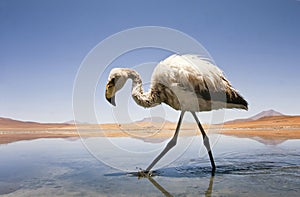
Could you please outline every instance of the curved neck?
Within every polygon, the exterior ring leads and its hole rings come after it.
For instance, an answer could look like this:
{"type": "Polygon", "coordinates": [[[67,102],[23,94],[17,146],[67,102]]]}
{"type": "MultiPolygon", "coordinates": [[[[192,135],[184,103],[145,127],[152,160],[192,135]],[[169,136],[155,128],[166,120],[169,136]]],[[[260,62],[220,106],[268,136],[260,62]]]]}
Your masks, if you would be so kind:
{"type": "Polygon", "coordinates": [[[132,96],[136,103],[141,106],[146,107],[152,107],[157,105],[161,103],[158,100],[157,94],[154,93],[153,88],[149,88],[151,89],[147,92],[144,92],[142,85],[142,81],[140,75],[135,71],[131,69],[127,69],[128,78],[132,79],[132,96]]]}

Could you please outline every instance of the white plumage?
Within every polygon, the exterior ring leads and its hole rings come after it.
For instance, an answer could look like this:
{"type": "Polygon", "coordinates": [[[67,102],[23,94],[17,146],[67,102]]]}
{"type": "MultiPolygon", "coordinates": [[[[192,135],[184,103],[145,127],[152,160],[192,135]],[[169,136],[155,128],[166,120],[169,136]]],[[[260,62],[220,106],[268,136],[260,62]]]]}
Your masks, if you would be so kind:
{"type": "MultiPolygon", "coordinates": [[[[208,151],[214,172],[215,166],[208,139],[195,113],[199,111],[209,111],[214,109],[229,108],[233,108],[248,109],[248,104],[231,85],[229,81],[225,77],[222,71],[211,61],[198,55],[192,54],[179,55],[174,54],[159,63],[156,67],[152,75],[151,82],[151,86],[148,92],[144,92],[142,85],[142,81],[139,74],[134,70],[126,68],[116,68],[111,70],[106,88],[106,97],[109,102],[115,105],[114,99],[116,92],[123,87],[127,79],[132,79],[132,96],[138,105],[145,107],[152,107],[162,103],[165,103],[177,110],[182,110],[176,131],[172,140],[176,142],[182,118],[186,110],[192,113],[202,133],[205,145],[208,151]]],[[[148,172],[168,150],[174,146],[169,143],[165,150],[159,155],[147,169],[148,172]]]]}

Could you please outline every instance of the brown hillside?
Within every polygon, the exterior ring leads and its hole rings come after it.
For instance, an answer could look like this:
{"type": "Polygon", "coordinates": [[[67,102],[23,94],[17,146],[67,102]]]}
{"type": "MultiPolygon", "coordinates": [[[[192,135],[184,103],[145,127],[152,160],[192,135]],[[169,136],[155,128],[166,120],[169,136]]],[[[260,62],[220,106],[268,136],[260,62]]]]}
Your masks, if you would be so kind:
{"type": "Polygon", "coordinates": [[[34,129],[57,128],[66,127],[71,126],[68,124],[50,123],[45,123],[47,124],[41,123],[39,123],[35,122],[14,120],[9,118],[4,118],[0,117],[0,129],[29,129],[27,128],[34,129]]]}
{"type": "Polygon", "coordinates": [[[226,123],[224,124],[224,128],[272,128],[283,129],[296,128],[300,128],[300,116],[271,116],[267,117],[264,117],[257,120],[254,120],[242,122],[232,122],[226,123]]]}

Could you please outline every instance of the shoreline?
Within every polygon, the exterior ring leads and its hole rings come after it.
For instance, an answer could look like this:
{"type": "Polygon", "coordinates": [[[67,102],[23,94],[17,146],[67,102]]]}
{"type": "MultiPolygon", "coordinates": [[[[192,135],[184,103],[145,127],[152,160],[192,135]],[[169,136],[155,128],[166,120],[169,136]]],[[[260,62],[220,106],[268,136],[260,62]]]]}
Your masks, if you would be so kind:
{"type": "MultiPolygon", "coordinates": [[[[130,137],[144,140],[155,139],[168,139],[173,136],[174,130],[170,129],[162,130],[148,129],[128,129],[124,130],[116,128],[105,131],[99,132],[99,130],[92,129],[88,129],[79,133],[76,129],[64,129],[42,130],[27,129],[21,130],[14,130],[12,129],[4,131],[0,129],[0,144],[6,144],[26,140],[31,140],[45,138],[51,138],[92,137],[130,137]]],[[[244,129],[234,128],[223,128],[213,127],[209,129],[205,128],[209,137],[210,134],[219,134],[226,135],[243,138],[261,138],[262,140],[275,141],[282,141],[294,139],[300,139],[300,128],[288,129],[257,128],[244,129]]],[[[179,135],[182,136],[189,136],[202,135],[198,130],[189,128],[187,129],[182,129],[179,135]]]]}
{"type": "MultiPolygon", "coordinates": [[[[176,128],[177,124],[172,122],[139,122],[124,124],[42,124],[36,123],[15,121],[6,119],[0,126],[0,145],[23,140],[30,140],[42,138],[57,138],[80,137],[131,137],[147,141],[155,141],[164,140],[172,137],[176,128]]],[[[257,120],[243,121],[233,121],[217,125],[212,125],[204,124],[202,125],[207,134],[209,135],[213,133],[225,135],[229,135],[237,137],[255,139],[259,138],[263,141],[283,141],[291,139],[300,139],[300,116],[276,116],[272,117],[265,117],[257,120]]],[[[182,136],[191,136],[200,135],[200,131],[195,123],[183,122],[179,135],[182,136]]]]}

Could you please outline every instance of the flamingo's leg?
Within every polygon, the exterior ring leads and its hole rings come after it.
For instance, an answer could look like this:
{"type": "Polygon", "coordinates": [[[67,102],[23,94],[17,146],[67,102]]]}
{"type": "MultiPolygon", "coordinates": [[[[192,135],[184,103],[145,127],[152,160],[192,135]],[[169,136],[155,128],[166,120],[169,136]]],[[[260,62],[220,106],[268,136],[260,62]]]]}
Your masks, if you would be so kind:
{"type": "Polygon", "coordinates": [[[216,168],[214,160],[210,146],[209,139],[204,130],[196,114],[194,113],[196,112],[191,112],[194,118],[195,119],[200,130],[203,138],[203,142],[207,150],[210,160],[212,168],[212,173],[214,174],[216,168]]]}
{"type": "Polygon", "coordinates": [[[180,115],[180,117],[177,125],[176,130],[173,137],[169,142],[165,148],[153,161],[147,168],[145,172],[148,173],[157,162],[172,148],[176,145],[179,132],[183,116],[184,116],[185,111],[182,111],[180,115]]]}
{"type": "Polygon", "coordinates": [[[213,186],[214,180],[214,176],[213,174],[210,178],[210,179],[209,185],[206,191],[205,192],[205,197],[211,197],[212,195],[213,186]]]}

